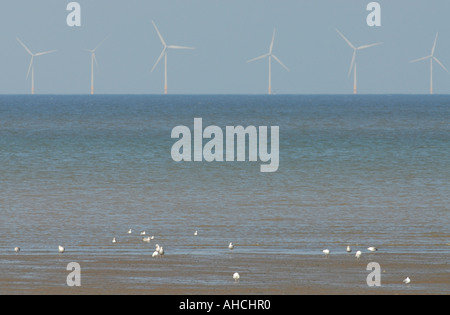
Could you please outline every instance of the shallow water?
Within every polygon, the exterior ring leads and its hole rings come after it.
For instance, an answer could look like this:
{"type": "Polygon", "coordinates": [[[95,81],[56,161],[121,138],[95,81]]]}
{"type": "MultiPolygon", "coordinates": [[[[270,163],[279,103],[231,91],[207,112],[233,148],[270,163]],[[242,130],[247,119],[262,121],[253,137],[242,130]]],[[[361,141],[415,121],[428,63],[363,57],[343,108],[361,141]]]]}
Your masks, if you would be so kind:
{"type": "Polygon", "coordinates": [[[270,253],[276,255],[320,255],[323,248],[328,248],[334,253],[345,254],[346,245],[362,250],[374,245],[384,253],[403,253],[420,255],[439,254],[448,263],[450,250],[450,96],[130,96],[119,96],[0,96],[0,258],[0,270],[16,263],[11,252],[16,245],[22,248],[21,255],[53,255],[61,243],[73,255],[87,256],[117,255],[118,259],[133,255],[151,255],[156,243],[163,245],[168,255],[204,255],[218,259],[229,253],[227,246],[230,241],[245,255],[270,253]],[[176,140],[170,138],[174,126],[185,125],[192,129],[195,117],[203,118],[203,126],[280,126],[280,167],[276,173],[260,173],[261,162],[173,162],[170,149],[176,140]],[[145,230],[156,238],[151,244],[143,243],[138,233],[145,230]],[[110,243],[113,237],[119,240],[115,247],[110,243]],[[135,233],[126,235],[131,227],[135,233]]]}

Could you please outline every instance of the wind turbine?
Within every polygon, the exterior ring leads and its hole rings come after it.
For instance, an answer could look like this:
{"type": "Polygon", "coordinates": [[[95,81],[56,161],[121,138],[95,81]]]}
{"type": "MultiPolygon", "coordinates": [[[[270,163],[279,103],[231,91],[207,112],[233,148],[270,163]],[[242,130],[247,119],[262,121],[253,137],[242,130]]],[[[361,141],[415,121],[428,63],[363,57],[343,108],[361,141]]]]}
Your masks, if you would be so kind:
{"type": "Polygon", "coordinates": [[[353,69],[354,71],[354,84],[353,93],[357,95],[357,68],[356,63],[357,51],[358,51],[383,44],[381,43],[382,42],[373,44],[365,45],[357,47],[352,44],[340,31],[336,29],[337,32],[346,42],[353,50],[353,55],[350,67],[348,74],[349,77],[353,69]]]}
{"type": "Polygon", "coordinates": [[[256,61],[268,57],[269,65],[269,79],[268,94],[271,95],[272,93],[272,81],[271,77],[272,67],[272,58],[276,60],[282,67],[288,71],[290,71],[280,60],[278,57],[273,54],[273,49],[276,31],[277,30],[274,30],[272,40],[269,48],[269,52],[263,55],[247,61],[248,63],[256,61]]]}
{"type": "Polygon", "coordinates": [[[431,55],[425,57],[410,61],[410,63],[413,63],[425,60],[430,59],[430,94],[433,94],[433,61],[436,61],[445,71],[449,72],[447,69],[434,55],[437,43],[438,35],[438,33],[437,32],[433,47],[432,48],[431,55]]]}
{"type": "Polygon", "coordinates": [[[103,41],[98,44],[95,48],[91,50],[86,50],[91,53],[91,95],[95,94],[94,93],[94,61],[97,66],[98,66],[98,63],[96,57],[96,51],[104,42],[107,38],[106,37],[103,41]]]}
{"type": "Polygon", "coordinates": [[[17,39],[17,40],[25,49],[31,56],[31,59],[27,74],[26,79],[28,79],[31,70],[31,79],[32,81],[31,94],[35,94],[34,81],[34,58],[40,56],[56,52],[56,50],[49,51],[33,54],[29,48],[18,38],[17,39]]]}
{"type": "Polygon", "coordinates": [[[192,50],[196,48],[181,46],[171,45],[167,45],[164,39],[158,29],[154,21],[152,21],[154,27],[160,39],[163,46],[163,49],[159,57],[154,65],[152,69],[152,73],[163,57],[164,57],[165,61],[164,60],[165,66],[165,70],[164,75],[165,73],[164,86],[164,94],[168,94],[168,90],[167,69],[167,54],[169,49],[187,49],[192,50]]]}

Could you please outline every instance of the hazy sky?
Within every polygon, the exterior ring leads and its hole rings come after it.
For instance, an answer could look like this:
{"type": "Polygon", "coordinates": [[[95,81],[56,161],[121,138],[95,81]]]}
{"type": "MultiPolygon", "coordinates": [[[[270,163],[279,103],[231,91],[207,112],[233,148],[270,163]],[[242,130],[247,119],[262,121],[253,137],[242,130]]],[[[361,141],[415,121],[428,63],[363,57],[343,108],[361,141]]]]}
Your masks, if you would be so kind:
{"type": "MultiPolygon", "coordinates": [[[[196,51],[169,51],[169,94],[265,94],[267,90],[268,63],[265,59],[250,64],[246,61],[268,52],[273,29],[277,29],[274,52],[291,71],[287,72],[279,64],[273,63],[273,92],[279,94],[352,94],[353,79],[347,76],[353,52],[336,32],[336,27],[357,46],[382,41],[384,45],[361,51],[358,58],[358,89],[361,94],[429,93],[430,62],[410,64],[410,61],[430,54],[435,35],[440,32],[435,55],[450,69],[450,0],[380,0],[382,27],[369,27],[366,22],[368,0],[126,0],[80,0],[82,26],[71,28],[66,23],[68,0],[16,0],[2,2],[0,12],[0,94],[26,94],[30,93],[31,81],[25,80],[30,58],[16,40],[17,36],[34,52],[58,49],[56,54],[38,57],[35,61],[36,94],[88,94],[90,90],[90,54],[84,49],[92,49],[107,36],[112,35],[97,52],[99,66],[96,70],[96,93],[159,94],[163,92],[163,63],[151,74],[151,69],[163,48],[150,21],[155,21],[168,44],[194,46],[196,51]]],[[[450,94],[450,74],[434,65],[434,93],[450,94]]]]}

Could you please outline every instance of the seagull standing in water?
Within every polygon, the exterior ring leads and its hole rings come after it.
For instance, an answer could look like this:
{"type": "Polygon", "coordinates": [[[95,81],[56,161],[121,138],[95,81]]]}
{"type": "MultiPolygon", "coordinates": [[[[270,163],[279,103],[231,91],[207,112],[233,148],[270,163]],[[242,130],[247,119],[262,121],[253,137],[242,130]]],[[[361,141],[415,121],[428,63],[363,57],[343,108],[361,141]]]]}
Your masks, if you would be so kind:
{"type": "Polygon", "coordinates": [[[58,248],[59,253],[64,253],[65,252],[65,248],[63,246],[59,245],[58,248]]]}
{"type": "Polygon", "coordinates": [[[362,253],[361,251],[357,251],[355,257],[358,259],[361,257],[362,253]]]}
{"type": "Polygon", "coordinates": [[[375,252],[379,250],[375,247],[370,247],[366,249],[371,252],[375,252]]]}
{"type": "Polygon", "coordinates": [[[329,249],[326,249],[322,251],[327,257],[329,256],[331,252],[330,251],[329,249]]]}
{"type": "Polygon", "coordinates": [[[408,277],[402,281],[406,284],[410,284],[411,282],[410,278],[408,277]]]}
{"type": "Polygon", "coordinates": [[[156,256],[162,256],[164,255],[164,251],[163,246],[159,246],[159,244],[156,244],[155,246],[155,250],[154,255],[157,251],[158,255],[156,256]]]}
{"type": "Polygon", "coordinates": [[[347,246],[347,250],[346,248],[347,253],[351,253],[352,251],[351,247],[349,246],[347,246]]]}
{"type": "Polygon", "coordinates": [[[233,279],[236,281],[234,282],[238,282],[240,279],[240,277],[239,272],[238,274],[237,272],[233,274],[233,279]]]}
{"type": "Polygon", "coordinates": [[[231,250],[235,249],[234,248],[234,246],[232,242],[230,242],[228,248],[231,250]]]}
{"type": "Polygon", "coordinates": [[[20,248],[19,247],[15,247],[14,250],[17,254],[18,253],[20,252],[20,248]]]}

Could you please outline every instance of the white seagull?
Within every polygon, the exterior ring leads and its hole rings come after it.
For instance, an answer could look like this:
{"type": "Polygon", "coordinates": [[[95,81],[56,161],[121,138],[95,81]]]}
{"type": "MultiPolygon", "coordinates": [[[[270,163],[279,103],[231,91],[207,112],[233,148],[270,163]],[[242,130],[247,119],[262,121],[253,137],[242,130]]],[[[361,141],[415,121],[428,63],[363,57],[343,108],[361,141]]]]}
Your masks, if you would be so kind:
{"type": "Polygon", "coordinates": [[[235,282],[239,281],[240,277],[239,272],[238,274],[237,272],[233,274],[233,278],[235,281],[235,282]]]}
{"type": "Polygon", "coordinates": [[[129,229],[127,233],[130,234],[132,234],[132,229],[129,229]]]}
{"type": "Polygon", "coordinates": [[[361,251],[357,251],[355,257],[358,259],[361,257],[362,253],[361,251]]]}
{"type": "Polygon", "coordinates": [[[371,252],[375,252],[379,250],[375,247],[370,247],[366,249],[371,252]]]}
{"type": "Polygon", "coordinates": [[[145,236],[146,234],[145,230],[144,232],[143,230],[140,234],[140,236],[145,236]]]}
{"type": "Polygon", "coordinates": [[[194,234],[194,236],[198,236],[198,231],[195,231],[194,234]]]}
{"type": "Polygon", "coordinates": [[[164,250],[162,246],[158,246],[160,245],[158,244],[155,245],[155,250],[160,254],[158,255],[163,256],[164,254],[164,250]]]}
{"type": "Polygon", "coordinates": [[[347,250],[346,248],[347,253],[351,253],[352,251],[351,247],[349,246],[347,246],[347,250]]]}
{"type": "Polygon", "coordinates": [[[65,252],[65,248],[63,246],[59,245],[58,248],[59,253],[64,253],[65,252]]]}
{"type": "Polygon", "coordinates": [[[153,254],[152,253],[152,257],[160,257],[164,255],[164,250],[162,246],[158,246],[160,245],[158,244],[155,245],[155,250],[153,254]]]}
{"type": "Polygon", "coordinates": [[[326,256],[329,256],[331,252],[330,251],[329,249],[326,249],[322,251],[326,256]]]}
{"type": "Polygon", "coordinates": [[[15,247],[14,250],[17,254],[18,253],[20,252],[20,248],[19,247],[15,247]]]}
{"type": "Polygon", "coordinates": [[[142,241],[145,242],[149,243],[151,240],[151,238],[149,237],[144,237],[143,236],[142,241]]]}
{"type": "Polygon", "coordinates": [[[114,237],[112,241],[113,244],[116,244],[117,242],[116,238],[114,237]]]}
{"type": "Polygon", "coordinates": [[[410,284],[411,282],[410,278],[408,277],[402,281],[406,284],[410,284]]]}
{"type": "Polygon", "coordinates": [[[231,250],[235,249],[234,248],[234,244],[233,246],[232,242],[230,242],[228,248],[231,250]]]}

